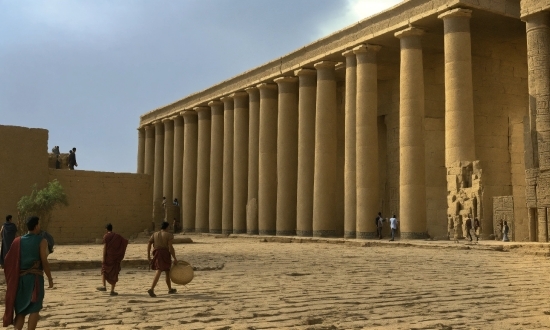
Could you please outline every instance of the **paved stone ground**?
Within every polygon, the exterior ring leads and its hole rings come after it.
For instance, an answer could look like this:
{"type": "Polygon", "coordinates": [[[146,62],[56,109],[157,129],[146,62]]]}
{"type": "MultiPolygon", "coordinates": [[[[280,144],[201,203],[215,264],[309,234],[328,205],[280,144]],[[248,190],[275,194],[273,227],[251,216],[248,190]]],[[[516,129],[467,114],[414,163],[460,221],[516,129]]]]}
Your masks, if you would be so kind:
{"type": "MultiPolygon", "coordinates": [[[[291,239],[273,238],[265,242],[260,238],[218,238],[206,235],[192,235],[195,244],[176,244],[176,254],[197,267],[194,280],[185,287],[177,285],[178,294],[168,295],[164,281],[157,286],[157,298],[150,298],[146,292],[155,274],[142,266],[146,251],[143,241],[128,245],[127,259],[135,261],[122,270],[117,288],[120,296],[114,297],[94,289],[101,284],[100,269],[81,269],[53,272],[55,288],[47,291],[39,327],[43,329],[350,329],[550,329],[550,264],[548,258],[549,244],[504,244],[496,242],[482,242],[476,246],[462,243],[411,241],[407,242],[323,240],[297,240],[310,243],[280,243],[291,239]]],[[[82,261],[100,260],[101,245],[77,246],[59,246],[50,257],[54,266],[64,261],[76,267],[84,267],[82,261]]]]}

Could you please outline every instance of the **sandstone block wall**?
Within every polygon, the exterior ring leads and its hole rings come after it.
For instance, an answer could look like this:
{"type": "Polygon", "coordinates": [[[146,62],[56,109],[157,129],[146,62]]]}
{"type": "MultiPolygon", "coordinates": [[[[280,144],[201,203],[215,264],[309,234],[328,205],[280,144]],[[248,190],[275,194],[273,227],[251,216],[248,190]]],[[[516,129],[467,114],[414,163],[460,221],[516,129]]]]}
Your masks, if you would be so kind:
{"type": "Polygon", "coordinates": [[[69,199],[69,206],[60,208],[53,212],[48,230],[54,237],[57,243],[78,243],[93,242],[98,238],[102,238],[104,233],[104,227],[107,223],[111,223],[114,231],[128,238],[135,234],[151,227],[152,205],[152,191],[153,179],[151,175],[141,174],[118,173],[83,171],[49,170],[49,180],[57,179],[65,189],[69,199]]]}
{"type": "Polygon", "coordinates": [[[48,131],[44,129],[29,128],[13,126],[0,126],[0,219],[3,223],[6,215],[10,214],[17,219],[17,203],[22,196],[30,194],[33,185],[36,183],[39,189],[43,188],[48,181],[48,153],[47,149],[48,131]]]}
{"type": "Polygon", "coordinates": [[[521,15],[522,17],[539,12],[541,11],[550,9],[550,0],[521,0],[520,5],[521,3],[521,15]]]}

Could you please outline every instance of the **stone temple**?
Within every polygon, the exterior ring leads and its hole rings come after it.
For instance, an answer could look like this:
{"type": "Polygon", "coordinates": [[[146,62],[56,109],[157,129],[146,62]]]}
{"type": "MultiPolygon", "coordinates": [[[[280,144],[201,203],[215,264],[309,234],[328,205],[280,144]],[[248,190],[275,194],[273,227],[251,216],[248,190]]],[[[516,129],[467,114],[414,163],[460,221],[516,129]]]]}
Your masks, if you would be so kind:
{"type": "Polygon", "coordinates": [[[400,219],[400,238],[461,238],[464,234],[464,224],[467,217],[480,219],[482,238],[500,238],[503,220],[508,222],[511,240],[548,242],[550,194],[550,0],[408,0],[284,56],[170,104],[142,114],[138,131],[138,172],[153,176],[153,221],[158,224],[164,218],[180,218],[184,231],[219,233],[374,238],[376,231],[374,219],[379,211],[386,218],[394,214],[400,219]],[[181,207],[162,209],[163,195],[169,201],[178,198],[181,207]]]}

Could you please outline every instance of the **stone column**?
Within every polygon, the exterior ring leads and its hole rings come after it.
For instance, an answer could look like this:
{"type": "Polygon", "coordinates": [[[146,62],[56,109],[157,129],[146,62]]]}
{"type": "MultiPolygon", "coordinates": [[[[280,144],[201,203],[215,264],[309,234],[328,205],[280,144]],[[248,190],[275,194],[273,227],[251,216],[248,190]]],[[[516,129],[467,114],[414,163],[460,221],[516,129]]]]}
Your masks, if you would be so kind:
{"type": "Polygon", "coordinates": [[[531,125],[534,125],[536,129],[536,141],[533,141],[534,148],[535,167],[539,167],[541,173],[550,170],[550,59],[550,12],[540,12],[523,18],[526,22],[527,38],[527,46],[530,104],[531,125]]]}
{"type": "Polygon", "coordinates": [[[155,134],[154,125],[146,125],[145,128],[145,148],[144,171],[145,174],[154,175],[155,145],[155,134]]]}
{"type": "MultiPolygon", "coordinates": [[[[172,117],[174,124],[174,145],[173,178],[173,198],[177,198],[181,207],[182,198],[183,166],[184,135],[184,121],[182,116],[177,115],[172,117]]],[[[181,220],[181,213],[180,218],[181,220]]]]}
{"type": "Polygon", "coordinates": [[[162,120],[164,127],[164,159],[163,182],[163,195],[166,199],[167,203],[172,203],[173,199],[173,176],[174,154],[174,122],[172,118],[166,118],[162,120]]]}
{"type": "Polygon", "coordinates": [[[399,116],[400,178],[400,212],[398,216],[400,223],[401,238],[425,238],[427,229],[426,218],[425,155],[423,127],[424,107],[424,87],[421,36],[424,32],[417,28],[412,27],[396,32],[395,36],[400,39],[401,51],[400,78],[400,112],[399,116]]]}
{"type": "Polygon", "coordinates": [[[222,234],[229,234],[233,233],[233,174],[234,132],[234,99],[228,96],[221,99],[224,104],[224,130],[223,153],[223,191],[222,214],[222,234]]]}
{"type": "Polygon", "coordinates": [[[189,232],[193,232],[195,229],[195,224],[197,188],[197,136],[198,126],[197,113],[194,111],[184,111],[180,113],[184,119],[184,144],[183,167],[182,190],[182,199],[181,203],[182,213],[182,231],[189,232]]]}
{"type": "Polygon", "coordinates": [[[161,120],[154,121],[155,129],[155,153],[154,157],[153,202],[153,211],[155,227],[158,225],[160,229],[160,223],[164,220],[165,214],[163,206],[162,208],[163,190],[163,180],[164,158],[164,125],[161,120]]]}
{"type": "Polygon", "coordinates": [[[210,159],[211,137],[211,108],[202,106],[194,108],[198,115],[198,140],[197,173],[196,212],[195,231],[201,233],[209,233],[209,199],[210,177],[210,159]]]}
{"type": "Polygon", "coordinates": [[[297,223],[296,234],[299,236],[313,236],[313,197],[314,175],[315,146],[316,77],[316,70],[308,69],[297,69],[294,74],[299,78],[298,117],[298,163],[297,186],[297,223]]]}
{"type": "Polygon", "coordinates": [[[245,92],[238,92],[231,95],[234,100],[234,138],[233,179],[233,234],[242,234],[247,233],[246,223],[247,215],[246,205],[247,206],[248,185],[247,181],[248,177],[248,137],[249,122],[248,105],[249,107],[248,94],[245,92]]]}
{"type": "Polygon", "coordinates": [[[376,45],[360,45],[353,50],[357,58],[357,85],[356,106],[357,110],[356,127],[356,156],[357,180],[356,184],[357,190],[357,211],[356,229],[358,238],[374,238],[376,234],[376,227],[374,221],[379,211],[379,164],[377,107],[378,103],[377,78],[377,53],[381,47],[376,45]]]}
{"type": "Polygon", "coordinates": [[[345,128],[345,153],[344,176],[344,238],[356,238],[357,191],[356,184],[356,115],[357,81],[357,65],[356,56],[353,51],[349,50],[341,54],[346,58],[345,69],[345,128]]]}
{"type": "Polygon", "coordinates": [[[222,233],[222,214],[223,192],[223,155],[224,133],[224,106],[222,102],[218,101],[212,101],[208,103],[211,109],[211,137],[210,160],[210,178],[209,201],[209,233],[220,234],[222,233]]]}
{"type": "Polygon", "coordinates": [[[138,127],[138,142],[137,169],[137,173],[139,174],[143,174],[144,172],[145,156],[145,129],[144,127],[140,127],[139,129],[138,127]]]}
{"type": "Polygon", "coordinates": [[[475,152],[474,121],[472,76],[470,25],[471,10],[456,8],[437,16],[444,21],[444,46],[445,68],[445,156],[447,168],[459,161],[476,161],[475,152]]]}
{"type": "Polygon", "coordinates": [[[297,77],[282,77],[274,80],[278,85],[278,121],[277,144],[277,199],[276,222],[276,235],[280,235],[287,236],[296,234],[296,216],[297,194],[298,136],[298,110],[297,77]]]}
{"type": "Polygon", "coordinates": [[[315,128],[315,158],[314,181],[313,220],[313,236],[323,237],[336,236],[336,230],[334,224],[336,217],[336,174],[337,152],[337,114],[336,93],[335,62],[323,61],[315,64],[317,71],[316,125],[315,128]]]}
{"type": "Polygon", "coordinates": [[[262,83],[257,86],[260,92],[260,121],[259,144],[259,170],[258,203],[259,235],[276,235],[276,216],[277,194],[277,96],[277,85],[270,83],[262,83]]]}
{"type": "Polygon", "coordinates": [[[247,221],[246,225],[248,234],[258,234],[258,171],[259,149],[259,131],[260,103],[259,90],[255,87],[245,89],[249,96],[249,122],[248,167],[248,185],[247,208],[247,221]]]}

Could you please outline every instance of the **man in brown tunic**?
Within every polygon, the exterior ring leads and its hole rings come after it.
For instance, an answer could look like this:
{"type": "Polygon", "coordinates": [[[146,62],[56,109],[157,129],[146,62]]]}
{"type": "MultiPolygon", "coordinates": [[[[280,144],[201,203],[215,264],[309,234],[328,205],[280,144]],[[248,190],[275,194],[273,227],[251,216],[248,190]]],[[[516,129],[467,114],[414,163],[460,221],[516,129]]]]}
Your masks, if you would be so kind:
{"type": "Polygon", "coordinates": [[[118,276],[121,269],[121,262],[124,258],[128,242],[128,241],[120,235],[112,232],[112,226],[110,223],[105,226],[106,232],[103,239],[104,244],[102,266],[102,278],[103,286],[96,289],[100,291],[106,291],[106,282],[108,282],[111,286],[110,296],[115,296],[119,294],[114,291],[116,283],[118,282],[118,276]]]}
{"type": "Polygon", "coordinates": [[[154,289],[160,277],[162,272],[165,272],[166,282],[168,289],[168,293],[171,294],[176,293],[176,289],[171,289],[171,282],[169,274],[172,262],[171,258],[175,259],[172,264],[176,265],[177,261],[172,243],[173,243],[173,234],[167,231],[169,224],[168,222],[163,222],[160,231],[154,233],[149,240],[147,250],[148,258],[151,268],[157,271],[151,287],[148,291],[148,294],[152,297],[156,297],[154,289]],[[153,259],[151,259],[151,246],[153,246],[153,259]]]}

